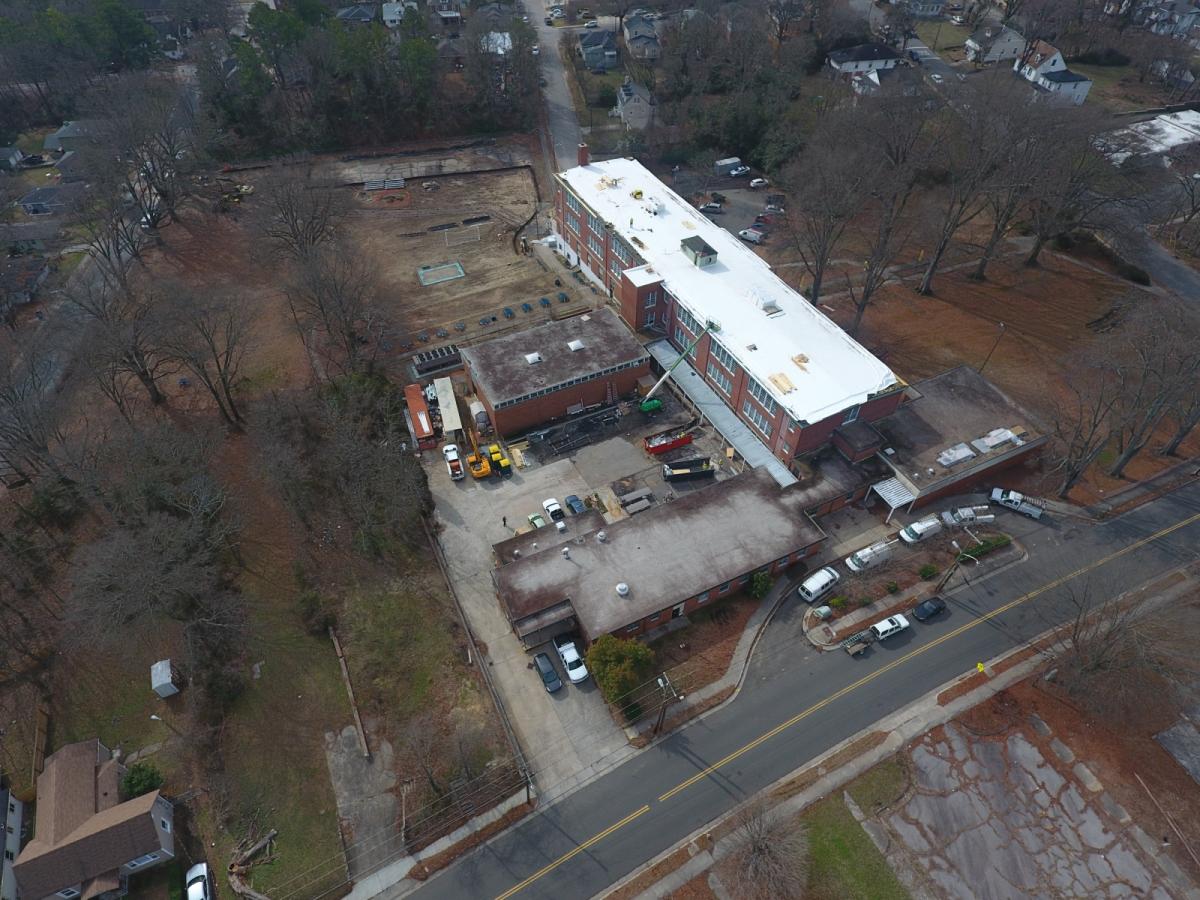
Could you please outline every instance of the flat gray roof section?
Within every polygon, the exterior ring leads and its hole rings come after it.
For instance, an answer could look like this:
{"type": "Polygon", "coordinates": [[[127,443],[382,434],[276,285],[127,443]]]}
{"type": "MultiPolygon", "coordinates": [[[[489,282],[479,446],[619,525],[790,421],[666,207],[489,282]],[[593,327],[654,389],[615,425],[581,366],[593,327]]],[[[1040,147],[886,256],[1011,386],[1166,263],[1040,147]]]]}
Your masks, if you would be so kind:
{"type": "MultiPolygon", "coordinates": [[[[701,413],[752,467],[766,469],[782,488],[798,483],[798,479],[753,433],[721,399],[687,361],[672,373],[671,379],[689,398],[701,413]]],[[[665,338],[646,345],[651,354],[664,369],[669,368],[681,355],[665,338]]]]}
{"type": "Polygon", "coordinates": [[[469,366],[472,379],[494,406],[542,390],[565,387],[572,379],[597,373],[609,368],[648,359],[648,355],[621,320],[610,309],[602,308],[588,313],[552,322],[463,349],[460,353],[469,366]],[[575,351],[568,344],[574,340],[583,346],[575,351]],[[541,360],[531,363],[526,359],[535,353],[541,360]]]}
{"type": "Polygon", "coordinates": [[[493,551],[499,566],[504,566],[522,558],[553,548],[556,553],[561,545],[568,544],[584,534],[603,528],[606,521],[601,513],[593,509],[587,509],[583,514],[573,515],[568,513],[563,520],[567,526],[565,531],[559,532],[544,510],[538,510],[547,523],[545,527],[535,529],[519,534],[493,545],[493,551]]]}
{"type": "Polygon", "coordinates": [[[562,557],[560,549],[528,556],[495,570],[494,577],[499,598],[511,622],[521,622],[568,599],[589,640],[616,631],[647,616],[822,540],[826,534],[805,514],[805,494],[798,490],[780,488],[766,471],[753,470],[661,504],[644,513],[605,526],[563,546],[569,548],[569,558],[562,557]],[[616,584],[628,584],[629,596],[619,596],[616,584]]]}
{"type": "Polygon", "coordinates": [[[885,451],[889,448],[896,452],[878,454],[894,471],[898,481],[919,498],[1046,444],[1049,436],[1040,434],[1031,426],[1029,414],[970,366],[961,366],[912,385],[919,397],[873,425],[886,437],[885,451]],[[1019,442],[1012,440],[1001,441],[990,448],[980,442],[999,428],[1019,434],[1019,442]],[[948,465],[938,458],[953,448],[963,448],[961,461],[948,465]]]}

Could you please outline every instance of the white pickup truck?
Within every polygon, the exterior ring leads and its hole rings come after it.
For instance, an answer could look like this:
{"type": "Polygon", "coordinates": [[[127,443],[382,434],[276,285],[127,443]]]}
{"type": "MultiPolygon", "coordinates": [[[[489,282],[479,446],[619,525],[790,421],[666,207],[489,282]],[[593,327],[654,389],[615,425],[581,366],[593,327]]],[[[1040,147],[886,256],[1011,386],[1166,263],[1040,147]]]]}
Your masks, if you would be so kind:
{"type": "Polygon", "coordinates": [[[940,515],[942,522],[949,527],[974,525],[993,521],[996,517],[988,512],[989,507],[985,506],[961,507],[943,511],[940,515]]]}
{"type": "Polygon", "coordinates": [[[999,488],[993,488],[989,497],[991,502],[1009,509],[1035,520],[1040,520],[1045,510],[1032,499],[1018,492],[999,488]]]}

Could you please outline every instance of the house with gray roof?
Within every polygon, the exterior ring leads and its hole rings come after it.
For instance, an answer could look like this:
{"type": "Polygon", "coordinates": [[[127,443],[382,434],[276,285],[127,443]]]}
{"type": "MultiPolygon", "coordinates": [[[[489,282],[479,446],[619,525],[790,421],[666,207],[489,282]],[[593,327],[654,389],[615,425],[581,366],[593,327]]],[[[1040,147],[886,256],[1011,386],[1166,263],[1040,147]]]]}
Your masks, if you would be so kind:
{"type": "Polygon", "coordinates": [[[622,28],[626,46],[628,51],[633,58],[651,60],[660,58],[661,52],[661,45],[654,22],[637,15],[626,16],[623,22],[622,28]]]}
{"type": "Polygon", "coordinates": [[[587,69],[610,69],[617,64],[618,54],[616,36],[615,32],[603,29],[581,31],[578,38],[577,51],[587,69]]]}

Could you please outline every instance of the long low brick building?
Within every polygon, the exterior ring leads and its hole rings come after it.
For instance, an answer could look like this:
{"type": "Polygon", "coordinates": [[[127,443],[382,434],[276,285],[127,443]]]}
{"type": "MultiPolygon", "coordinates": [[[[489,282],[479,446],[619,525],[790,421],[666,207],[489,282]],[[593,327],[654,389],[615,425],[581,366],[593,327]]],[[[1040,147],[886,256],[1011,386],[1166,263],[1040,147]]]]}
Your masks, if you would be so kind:
{"type": "MultiPolygon", "coordinates": [[[[804,511],[811,498],[797,486],[781,489],[766,470],[753,470],[685,495],[636,516],[605,525],[599,516],[568,518],[569,534],[547,534],[542,544],[526,545],[523,553],[492,573],[500,603],[520,640],[533,647],[569,627],[577,627],[590,643],[607,632],[630,638],[743,589],[756,571],[777,573],[817,552],[826,535],[804,511]]],[[[512,559],[511,547],[496,551],[504,560],[512,559]]]]}
{"type": "Polygon", "coordinates": [[[591,405],[611,402],[634,393],[638,381],[650,372],[650,356],[614,313],[604,308],[492,340],[462,350],[462,358],[475,391],[487,410],[497,432],[506,436],[558,419],[591,405]]]}

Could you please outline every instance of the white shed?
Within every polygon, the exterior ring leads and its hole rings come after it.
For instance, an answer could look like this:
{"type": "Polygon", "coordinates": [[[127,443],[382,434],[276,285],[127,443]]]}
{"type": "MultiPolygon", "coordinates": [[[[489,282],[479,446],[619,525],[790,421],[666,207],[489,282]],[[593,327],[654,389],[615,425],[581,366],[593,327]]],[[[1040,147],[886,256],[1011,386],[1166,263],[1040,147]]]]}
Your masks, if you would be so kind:
{"type": "Polygon", "coordinates": [[[181,691],[179,685],[181,680],[179,674],[172,665],[169,658],[155,662],[151,667],[151,682],[152,690],[161,698],[167,698],[176,695],[181,691]]]}

